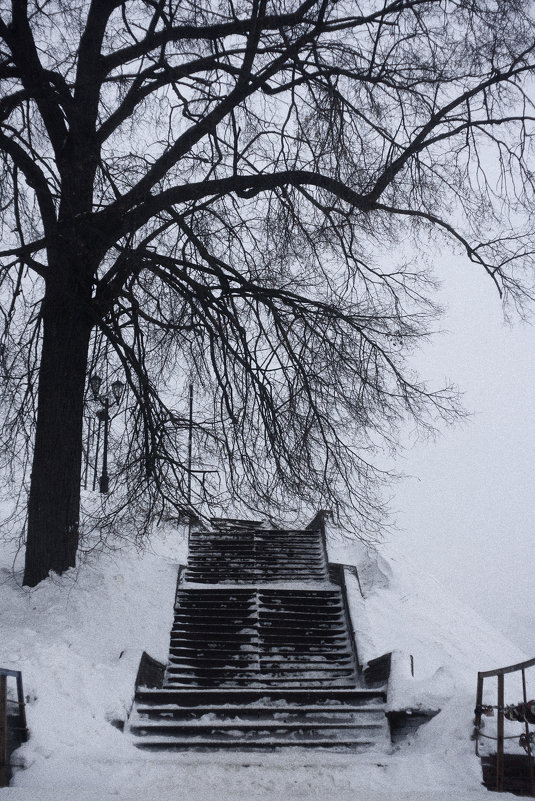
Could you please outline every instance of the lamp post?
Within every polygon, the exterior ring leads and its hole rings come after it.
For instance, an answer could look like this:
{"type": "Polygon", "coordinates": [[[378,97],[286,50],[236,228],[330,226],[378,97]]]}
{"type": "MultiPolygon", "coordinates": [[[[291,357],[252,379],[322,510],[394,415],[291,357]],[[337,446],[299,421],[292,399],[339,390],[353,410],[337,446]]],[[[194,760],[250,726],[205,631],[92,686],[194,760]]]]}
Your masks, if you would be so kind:
{"type": "MultiPolygon", "coordinates": [[[[115,406],[119,406],[122,399],[124,388],[124,383],[118,380],[111,383],[111,396],[107,391],[100,395],[100,391],[103,380],[101,376],[94,374],[90,377],[89,382],[94,400],[102,404],[102,408],[99,409],[96,414],[99,424],[103,423],[104,427],[103,446],[102,469],[101,475],[99,479],[99,489],[101,494],[109,493],[108,456],[109,428],[110,424],[110,409],[115,406]]],[[[95,458],[98,459],[98,452],[95,458]]]]}

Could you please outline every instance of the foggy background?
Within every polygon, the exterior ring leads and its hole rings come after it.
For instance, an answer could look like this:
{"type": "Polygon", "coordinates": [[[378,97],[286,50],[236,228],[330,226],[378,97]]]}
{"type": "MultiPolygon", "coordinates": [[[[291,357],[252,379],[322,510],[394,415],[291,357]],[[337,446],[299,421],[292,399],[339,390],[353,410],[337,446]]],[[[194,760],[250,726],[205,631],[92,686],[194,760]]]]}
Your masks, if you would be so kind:
{"type": "Polygon", "coordinates": [[[441,257],[437,263],[437,275],[442,285],[437,298],[447,311],[437,326],[445,330],[422,349],[415,361],[420,376],[436,386],[450,379],[462,391],[464,406],[472,417],[452,428],[442,428],[437,441],[416,442],[398,461],[398,469],[411,476],[398,484],[392,506],[399,530],[393,534],[410,558],[491,621],[530,656],[535,656],[534,516],[535,408],[535,328],[516,320],[512,326],[505,324],[500,299],[490,277],[462,258],[441,257]]]}

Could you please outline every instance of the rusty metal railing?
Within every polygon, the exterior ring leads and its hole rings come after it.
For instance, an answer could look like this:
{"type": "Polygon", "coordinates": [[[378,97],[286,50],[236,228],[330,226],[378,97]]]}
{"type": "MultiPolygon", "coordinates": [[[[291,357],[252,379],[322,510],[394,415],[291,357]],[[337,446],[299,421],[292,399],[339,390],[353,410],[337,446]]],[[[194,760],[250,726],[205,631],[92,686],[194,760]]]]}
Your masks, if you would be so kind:
{"type": "MultiPolygon", "coordinates": [[[[496,791],[504,792],[504,742],[506,738],[504,730],[505,694],[505,675],[520,672],[522,680],[523,702],[527,707],[528,702],[526,686],[526,670],[535,666],[535,658],[524,662],[488,671],[478,672],[475,714],[474,724],[475,728],[475,754],[479,756],[479,740],[481,736],[496,740],[496,791]],[[497,704],[489,708],[497,711],[497,734],[496,738],[481,733],[481,719],[486,708],[483,704],[484,679],[497,677],[497,704]]],[[[524,718],[525,730],[525,735],[524,739],[529,768],[529,777],[531,789],[531,795],[535,797],[535,781],[531,739],[528,720],[524,718]]]]}

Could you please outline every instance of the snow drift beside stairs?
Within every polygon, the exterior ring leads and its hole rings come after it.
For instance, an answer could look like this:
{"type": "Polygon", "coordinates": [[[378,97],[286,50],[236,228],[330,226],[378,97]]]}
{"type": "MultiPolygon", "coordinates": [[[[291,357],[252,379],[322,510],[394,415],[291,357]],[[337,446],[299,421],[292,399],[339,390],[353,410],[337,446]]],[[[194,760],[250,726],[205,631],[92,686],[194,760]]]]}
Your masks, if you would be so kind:
{"type": "Polygon", "coordinates": [[[330,560],[358,566],[360,583],[348,576],[349,600],[361,663],[393,651],[389,709],[442,710],[431,720],[389,754],[338,754],[291,750],[280,753],[154,754],[139,752],[116,726],[126,718],[132,702],[135,679],[142,650],[163,662],[167,658],[178,564],[186,561],[185,537],[170,529],[155,536],[150,549],[142,554],[131,545],[114,552],[93,553],[81,568],[48,579],[32,590],[20,588],[21,574],[11,570],[13,556],[8,545],[0,545],[0,666],[23,671],[30,739],[14,756],[26,768],[17,772],[11,787],[0,791],[0,801],[22,801],[127,799],[249,801],[334,798],[373,801],[392,799],[488,799],[471,737],[477,672],[528,658],[473,611],[459,603],[429,576],[421,575],[390,542],[378,552],[337,537],[329,545],[330,560]]]}

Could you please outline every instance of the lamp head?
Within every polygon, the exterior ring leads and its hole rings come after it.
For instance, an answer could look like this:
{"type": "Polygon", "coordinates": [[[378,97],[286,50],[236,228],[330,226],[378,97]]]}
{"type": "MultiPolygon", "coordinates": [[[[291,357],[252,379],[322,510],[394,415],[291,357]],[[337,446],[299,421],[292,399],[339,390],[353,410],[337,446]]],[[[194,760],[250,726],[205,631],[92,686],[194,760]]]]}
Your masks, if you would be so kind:
{"type": "Polygon", "coordinates": [[[92,374],[89,380],[89,384],[95,400],[98,400],[100,388],[103,378],[97,374],[92,374]]]}
{"type": "Polygon", "coordinates": [[[123,395],[124,387],[125,386],[123,382],[119,380],[115,380],[111,385],[111,389],[116,402],[119,406],[123,395]]]}

